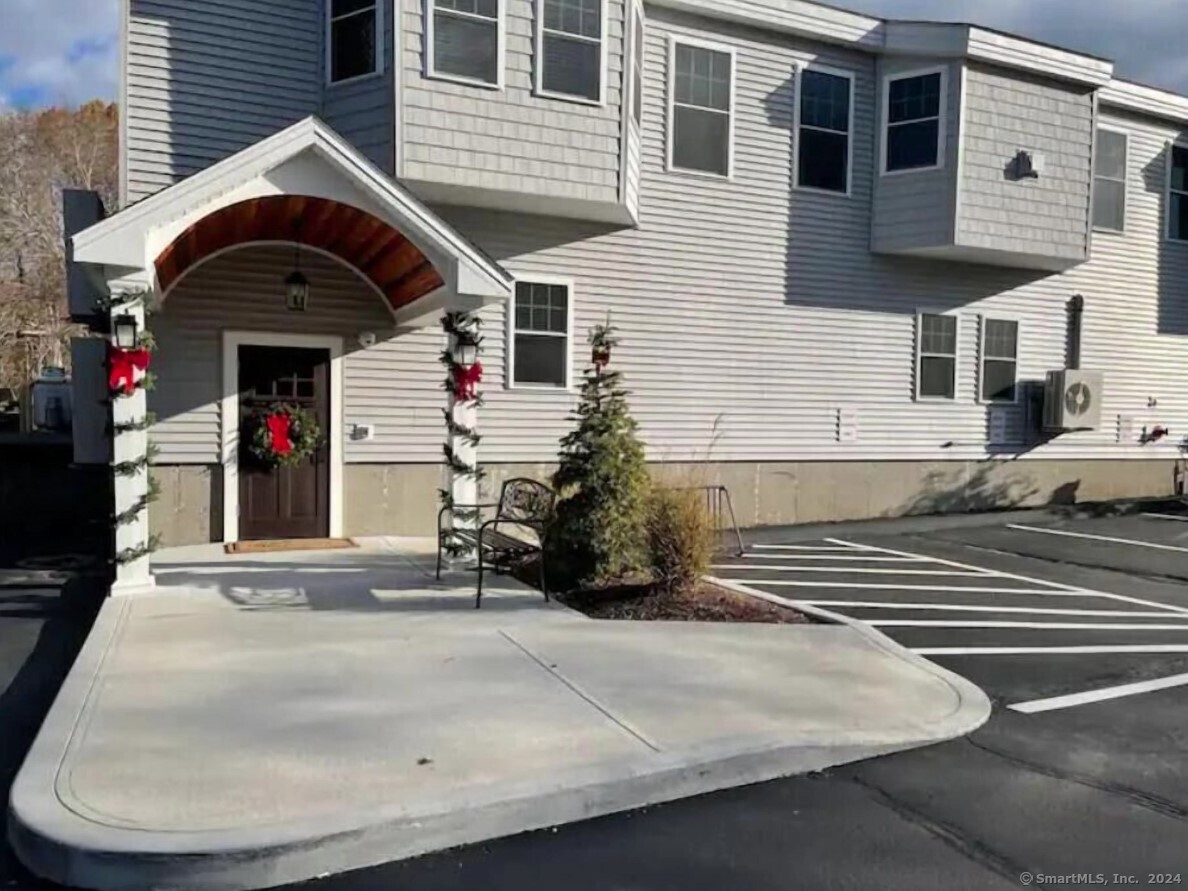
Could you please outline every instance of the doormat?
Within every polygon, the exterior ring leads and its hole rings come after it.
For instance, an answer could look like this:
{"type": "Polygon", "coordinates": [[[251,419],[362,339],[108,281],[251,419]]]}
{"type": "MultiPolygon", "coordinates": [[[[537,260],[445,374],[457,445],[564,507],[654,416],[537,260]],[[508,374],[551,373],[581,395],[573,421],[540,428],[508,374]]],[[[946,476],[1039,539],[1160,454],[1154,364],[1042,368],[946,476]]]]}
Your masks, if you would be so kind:
{"type": "Polygon", "coordinates": [[[357,544],[353,540],[325,538],[327,539],[292,539],[243,541],[225,545],[225,553],[231,554],[269,552],[320,550],[332,550],[358,548],[357,544]]]}

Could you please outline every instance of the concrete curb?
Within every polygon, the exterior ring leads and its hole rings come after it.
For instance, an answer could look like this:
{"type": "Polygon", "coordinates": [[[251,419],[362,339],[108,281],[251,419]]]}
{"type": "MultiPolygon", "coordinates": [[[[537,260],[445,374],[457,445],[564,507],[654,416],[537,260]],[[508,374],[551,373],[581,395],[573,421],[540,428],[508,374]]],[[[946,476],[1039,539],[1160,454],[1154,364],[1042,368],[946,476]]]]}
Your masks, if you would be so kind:
{"type": "Polygon", "coordinates": [[[62,768],[86,727],[108,653],[119,639],[129,616],[132,598],[108,599],[13,786],[8,815],[8,837],[19,858],[34,873],[64,885],[114,891],[183,891],[225,891],[269,887],[403,859],[430,852],[720,790],[823,769],[955,737],[978,727],[989,715],[989,701],[976,686],[904,650],[874,630],[812,608],[797,607],[856,628],[868,643],[941,679],[957,696],[958,705],[939,721],[912,722],[891,730],[857,732],[832,745],[811,732],[796,738],[729,740],[690,751],[669,752],[634,763],[597,764],[541,778],[528,787],[496,786],[473,790],[436,803],[433,812],[411,813],[401,806],[339,815],[330,825],[325,819],[227,830],[161,832],[121,824],[89,810],[71,794],[69,773],[62,768]]]}
{"type": "Polygon", "coordinates": [[[992,712],[992,701],[982,689],[965,678],[911,651],[865,622],[809,604],[765,592],[734,581],[707,576],[707,581],[718,586],[781,606],[786,606],[829,623],[845,625],[859,632],[868,642],[894,657],[911,664],[930,674],[949,686],[958,698],[958,708],[946,718],[946,728],[936,728],[947,735],[919,743],[925,745],[969,734],[988,721],[992,712]]]}

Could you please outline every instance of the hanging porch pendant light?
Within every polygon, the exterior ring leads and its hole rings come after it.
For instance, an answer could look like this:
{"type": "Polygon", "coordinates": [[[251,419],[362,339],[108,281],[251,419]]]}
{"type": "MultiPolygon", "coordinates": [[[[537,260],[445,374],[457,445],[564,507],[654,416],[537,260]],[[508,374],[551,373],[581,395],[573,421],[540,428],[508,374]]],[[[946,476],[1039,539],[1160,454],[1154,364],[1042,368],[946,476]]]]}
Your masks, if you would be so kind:
{"type": "Polygon", "coordinates": [[[301,271],[300,245],[295,249],[295,267],[293,272],[285,279],[287,307],[289,311],[300,312],[305,312],[308,305],[310,286],[309,281],[301,271]]]}

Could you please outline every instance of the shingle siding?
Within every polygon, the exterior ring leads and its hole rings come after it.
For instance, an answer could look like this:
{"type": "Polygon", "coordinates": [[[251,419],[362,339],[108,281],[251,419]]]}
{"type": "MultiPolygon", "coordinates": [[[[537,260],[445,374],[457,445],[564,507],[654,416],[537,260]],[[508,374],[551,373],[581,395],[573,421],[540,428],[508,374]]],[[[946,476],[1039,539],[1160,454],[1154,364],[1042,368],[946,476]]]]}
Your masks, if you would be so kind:
{"type": "Polygon", "coordinates": [[[327,84],[324,88],[321,116],[329,125],[358,148],[379,167],[391,176],[395,171],[394,132],[395,94],[394,67],[391,63],[394,41],[394,20],[399,0],[378,0],[382,11],[384,28],[381,47],[384,63],[379,74],[340,84],[327,84]]]}
{"type": "Polygon", "coordinates": [[[958,244],[1021,253],[1040,253],[1077,261],[1086,260],[1094,121],[1093,91],[981,65],[969,65],[966,70],[964,125],[957,239],[958,244]],[[1007,170],[1020,149],[1044,155],[1046,167],[1037,179],[1017,179],[1007,170]]]}

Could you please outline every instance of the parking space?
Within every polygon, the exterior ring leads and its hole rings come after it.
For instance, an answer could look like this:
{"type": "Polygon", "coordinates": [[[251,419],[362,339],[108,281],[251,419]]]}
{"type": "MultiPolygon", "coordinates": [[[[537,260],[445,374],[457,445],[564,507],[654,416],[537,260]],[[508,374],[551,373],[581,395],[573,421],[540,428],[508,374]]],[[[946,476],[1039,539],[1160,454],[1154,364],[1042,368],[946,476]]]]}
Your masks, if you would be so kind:
{"type": "Polygon", "coordinates": [[[791,601],[815,606],[868,622],[912,650],[971,678],[1005,705],[1055,697],[1113,684],[1132,684],[1183,672],[1188,661],[1188,522],[1156,517],[1061,520],[1041,515],[1031,521],[933,529],[895,535],[877,525],[814,540],[770,540],[750,546],[743,556],[719,560],[712,571],[717,577],[791,601]]]}

